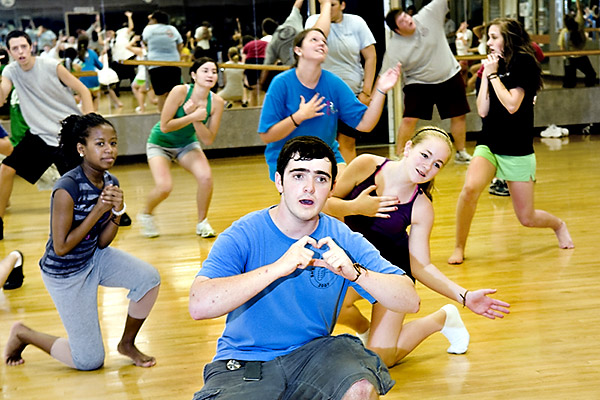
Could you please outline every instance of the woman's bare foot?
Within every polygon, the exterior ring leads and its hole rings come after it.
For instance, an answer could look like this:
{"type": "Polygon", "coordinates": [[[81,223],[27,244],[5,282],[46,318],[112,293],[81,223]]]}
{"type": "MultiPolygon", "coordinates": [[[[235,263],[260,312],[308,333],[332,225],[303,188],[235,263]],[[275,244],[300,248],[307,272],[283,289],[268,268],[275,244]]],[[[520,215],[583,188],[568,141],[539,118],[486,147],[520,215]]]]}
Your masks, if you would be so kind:
{"type": "Polygon", "coordinates": [[[566,225],[565,221],[561,221],[560,227],[556,230],[555,229],[555,233],[558,239],[560,249],[570,249],[574,248],[574,244],[571,237],[566,225]]]}
{"type": "Polygon", "coordinates": [[[157,363],[154,357],[146,355],[139,351],[134,344],[125,344],[122,342],[120,342],[117,348],[119,353],[132,359],[135,365],[146,368],[154,366],[157,363]]]}
{"type": "Polygon", "coordinates": [[[464,260],[464,252],[463,250],[459,248],[455,248],[453,254],[449,257],[448,262],[448,264],[459,265],[457,264],[462,264],[464,260]]]}
{"type": "Polygon", "coordinates": [[[10,366],[14,366],[22,364],[25,362],[21,355],[23,351],[28,344],[21,340],[19,336],[21,333],[31,330],[20,322],[15,322],[12,327],[10,331],[8,340],[5,347],[4,356],[4,360],[6,364],[10,366]]]}

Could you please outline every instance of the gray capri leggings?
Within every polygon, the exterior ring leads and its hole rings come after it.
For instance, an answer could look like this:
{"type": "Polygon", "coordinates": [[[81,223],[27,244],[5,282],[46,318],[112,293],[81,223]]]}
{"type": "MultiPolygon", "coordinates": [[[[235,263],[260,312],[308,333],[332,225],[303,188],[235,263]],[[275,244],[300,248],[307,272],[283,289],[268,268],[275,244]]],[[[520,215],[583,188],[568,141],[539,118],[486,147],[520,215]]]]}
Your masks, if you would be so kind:
{"type": "Polygon", "coordinates": [[[55,304],[67,333],[72,356],[75,367],[80,370],[92,370],[100,368],[103,364],[105,354],[98,314],[98,286],[113,287],[120,287],[129,289],[128,298],[132,301],[137,302],[149,291],[160,284],[160,277],[158,272],[152,265],[118,249],[107,247],[103,249],[97,249],[83,270],[69,277],[55,277],[42,272],[43,281],[55,304]]]}

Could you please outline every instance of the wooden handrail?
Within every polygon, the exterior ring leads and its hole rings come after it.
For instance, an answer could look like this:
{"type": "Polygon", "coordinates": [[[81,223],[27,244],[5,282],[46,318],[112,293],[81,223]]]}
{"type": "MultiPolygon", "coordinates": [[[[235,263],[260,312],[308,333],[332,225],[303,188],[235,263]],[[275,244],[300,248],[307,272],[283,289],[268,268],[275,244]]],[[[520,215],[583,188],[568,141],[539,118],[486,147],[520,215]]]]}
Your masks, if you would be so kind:
{"type": "MultiPolygon", "coordinates": [[[[547,51],[543,53],[545,57],[570,56],[579,56],[590,55],[594,56],[596,55],[600,55],[600,50],[579,50],[577,51],[547,51]]],[[[484,55],[474,54],[475,55],[457,56],[456,57],[457,60],[480,60],[485,58],[488,56],[484,55]]]]}
{"type": "MultiPolygon", "coordinates": [[[[243,69],[252,70],[259,70],[282,71],[286,70],[290,68],[289,66],[273,65],[240,64],[228,63],[222,63],[218,64],[219,69],[220,68],[243,69]]],[[[136,65],[159,66],[167,66],[188,67],[192,66],[193,62],[180,62],[160,61],[138,60],[124,60],[119,63],[126,65],[136,65]]]]}

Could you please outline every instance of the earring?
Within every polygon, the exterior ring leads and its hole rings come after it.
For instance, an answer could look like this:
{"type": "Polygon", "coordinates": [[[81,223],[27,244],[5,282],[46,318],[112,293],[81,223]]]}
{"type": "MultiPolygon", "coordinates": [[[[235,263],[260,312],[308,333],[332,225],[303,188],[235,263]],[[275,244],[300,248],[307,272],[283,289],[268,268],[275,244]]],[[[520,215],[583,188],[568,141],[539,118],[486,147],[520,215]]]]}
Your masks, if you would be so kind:
{"type": "Polygon", "coordinates": [[[80,157],[82,157],[83,159],[84,155],[83,153],[79,153],[80,157]]]}

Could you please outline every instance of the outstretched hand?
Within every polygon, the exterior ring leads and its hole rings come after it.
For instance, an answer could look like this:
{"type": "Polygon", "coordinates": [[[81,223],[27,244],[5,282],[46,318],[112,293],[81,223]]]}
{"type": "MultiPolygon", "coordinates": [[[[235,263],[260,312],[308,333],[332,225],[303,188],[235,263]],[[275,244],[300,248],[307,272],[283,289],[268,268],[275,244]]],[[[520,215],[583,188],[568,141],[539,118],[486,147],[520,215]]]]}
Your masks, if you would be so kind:
{"type": "Polygon", "coordinates": [[[368,217],[387,218],[391,218],[389,213],[397,210],[397,204],[399,204],[399,199],[395,196],[371,196],[370,193],[376,189],[377,185],[371,185],[365,189],[352,201],[356,205],[356,209],[360,210],[360,214],[368,217]]]}
{"type": "Polygon", "coordinates": [[[393,88],[396,84],[400,76],[401,72],[401,63],[397,63],[395,67],[390,68],[378,78],[377,83],[377,89],[381,90],[382,92],[386,93],[393,88]]]}
{"type": "Polygon", "coordinates": [[[467,293],[466,306],[475,313],[490,319],[503,318],[505,314],[509,314],[510,312],[509,308],[510,304],[500,300],[498,300],[488,297],[488,295],[496,293],[497,289],[481,289],[474,291],[470,291],[467,293]]]}

